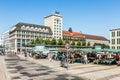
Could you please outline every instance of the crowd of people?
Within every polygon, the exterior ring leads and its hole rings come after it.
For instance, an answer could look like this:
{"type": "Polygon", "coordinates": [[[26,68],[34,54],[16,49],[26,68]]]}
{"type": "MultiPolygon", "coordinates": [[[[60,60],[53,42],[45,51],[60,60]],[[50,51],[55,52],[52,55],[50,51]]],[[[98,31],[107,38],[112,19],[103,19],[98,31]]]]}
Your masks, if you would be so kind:
{"type": "Polygon", "coordinates": [[[120,54],[116,53],[101,52],[98,53],[98,52],[85,53],[80,51],[75,51],[77,52],[62,52],[56,53],[52,52],[48,53],[48,59],[51,61],[56,60],[60,60],[61,62],[62,67],[63,65],[63,64],[67,62],[70,63],[75,63],[76,62],[86,64],[90,63],[99,64],[118,64],[116,63],[120,61],[120,54]]]}
{"type": "MultiPolygon", "coordinates": [[[[84,53],[83,51],[79,51],[69,52],[71,51],[65,52],[50,52],[46,54],[42,53],[43,52],[38,53],[32,52],[28,51],[30,52],[23,52],[22,54],[26,57],[34,57],[36,59],[44,59],[48,58],[50,62],[55,61],[53,60],[57,60],[61,61],[61,66],[67,65],[65,64],[68,63],[70,64],[75,63],[77,62],[78,63],[89,64],[87,63],[102,64],[118,64],[116,63],[120,62],[120,54],[118,53],[101,52],[94,52],[84,53]]],[[[3,55],[2,51],[0,51],[0,55],[1,54],[3,55]]],[[[14,54],[18,54],[19,53],[14,52],[14,54]]]]}

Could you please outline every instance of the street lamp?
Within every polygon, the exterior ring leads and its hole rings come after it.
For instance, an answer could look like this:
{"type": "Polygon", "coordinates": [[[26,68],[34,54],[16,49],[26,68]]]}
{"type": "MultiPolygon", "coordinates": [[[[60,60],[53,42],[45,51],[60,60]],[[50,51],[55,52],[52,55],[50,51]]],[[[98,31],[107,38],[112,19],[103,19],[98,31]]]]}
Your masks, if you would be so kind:
{"type": "Polygon", "coordinates": [[[68,42],[67,44],[66,42],[65,47],[67,50],[67,71],[68,69],[69,64],[68,59],[68,52],[70,48],[70,44],[68,42]]]}

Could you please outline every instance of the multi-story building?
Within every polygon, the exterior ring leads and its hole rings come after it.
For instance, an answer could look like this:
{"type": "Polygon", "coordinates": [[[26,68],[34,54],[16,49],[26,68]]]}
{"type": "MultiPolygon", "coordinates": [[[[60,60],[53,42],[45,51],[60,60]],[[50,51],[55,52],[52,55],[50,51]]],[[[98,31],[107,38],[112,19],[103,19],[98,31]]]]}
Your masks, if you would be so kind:
{"type": "Polygon", "coordinates": [[[3,46],[3,37],[4,36],[0,35],[0,46],[3,46]]]}
{"type": "Polygon", "coordinates": [[[73,39],[76,43],[79,39],[82,41],[86,41],[87,44],[89,41],[90,45],[91,46],[92,46],[96,43],[105,44],[105,45],[109,45],[109,40],[107,39],[103,36],[99,36],[95,35],[85,34],[78,32],[70,32],[66,30],[62,30],[63,34],[63,40],[64,40],[68,39],[72,41],[73,39]]]}
{"type": "MultiPolygon", "coordinates": [[[[105,38],[101,36],[97,36],[84,34],[77,32],[71,32],[64,30],[62,30],[62,17],[58,12],[53,14],[52,14],[48,16],[44,17],[44,24],[45,26],[33,24],[25,23],[19,23],[15,25],[10,29],[9,34],[9,38],[10,46],[8,47],[12,48],[10,49],[16,52],[17,51],[22,51],[26,50],[26,47],[22,45],[29,45],[31,40],[34,39],[38,38],[39,37],[43,38],[44,40],[48,38],[50,39],[55,38],[57,41],[60,38],[64,40],[67,39],[71,40],[71,41],[73,40],[77,42],[80,38],[81,42],[82,40],[88,42],[90,42],[91,46],[95,43],[98,43],[96,42],[101,43],[108,44],[109,41],[105,38]]],[[[27,49],[31,49],[29,48],[27,47],[27,49]]]]}
{"type": "Polygon", "coordinates": [[[110,48],[113,49],[120,49],[120,28],[115,28],[117,29],[111,29],[110,32],[110,48]]]}
{"type": "MultiPolygon", "coordinates": [[[[47,39],[47,38],[51,39],[52,37],[52,32],[50,28],[50,27],[40,25],[25,23],[19,23],[15,25],[10,29],[9,36],[10,34],[9,39],[11,44],[10,45],[11,50],[16,51],[14,52],[18,51],[22,51],[26,50],[26,47],[22,45],[24,44],[25,45],[29,45],[29,44],[31,40],[36,38],[39,37],[44,38],[42,39],[47,39]]],[[[28,47],[27,49],[29,49],[28,47]]]]}
{"type": "Polygon", "coordinates": [[[60,37],[62,40],[62,16],[57,12],[48,16],[44,17],[44,24],[45,26],[49,26],[51,29],[53,33],[52,37],[56,39],[57,41],[60,37]]]}
{"type": "Polygon", "coordinates": [[[7,32],[2,33],[3,39],[3,43],[5,47],[6,50],[9,50],[10,49],[9,36],[9,31],[5,31],[7,32]]]}
{"type": "Polygon", "coordinates": [[[104,37],[105,36],[100,36],[88,34],[83,34],[85,37],[86,43],[90,42],[90,46],[92,46],[96,43],[105,44],[105,45],[109,45],[109,40],[104,37]]]}
{"type": "Polygon", "coordinates": [[[62,30],[63,40],[66,40],[67,39],[71,41],[74,40],[76,42],[79,40],[83,41],[85,38],[83,34],[78,32],[70,32],[66,30],[62,30]]]}

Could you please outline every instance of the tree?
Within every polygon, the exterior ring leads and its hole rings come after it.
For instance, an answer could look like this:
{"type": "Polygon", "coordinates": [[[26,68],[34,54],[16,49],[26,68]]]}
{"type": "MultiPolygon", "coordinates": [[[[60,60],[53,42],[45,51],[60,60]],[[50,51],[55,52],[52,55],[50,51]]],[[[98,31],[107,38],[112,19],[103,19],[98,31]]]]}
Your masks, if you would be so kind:
{"type": "Polygon", "coordinates": [[[68,30],[70,32],[72,32],[72,28],[70,26],[68,30]]]}
{"type": "Polygon", "coordinates": [[[71,45],[75,45],[75,41],[73,39],[71,45]]]}
{"type": "Polygon", "coordinates": [[[65,43],[69,43],[69,40],[67,39],[66,38],[65,43]]]}
{"type": "Polygon", "coordinates": [[[35,39],[35,43],[39,43],[39,38],[38,37],[35,39]]]}
{"type": "Polygon", "coordinates": [[[110,48],[109,45],[101,44],[103,43],[94,43],[93,47],[94,46],[101,46],[102,49],[106,48],[109,49],[110,48]]]}
{"type": "Polygon", "coordinates": [[[63,45],[63,42],[61,38],[59,38],[58,43],[58,45],[63,45]]]}
{"type": "Polygon", "coordinates": [[[88,41],[87,46],[90,46],[90,42],[89,43],[88,41]]]}
{"type": "Polygon", "coordinates": [[[84,40],[82,43],[82,46],[86,46],[86,42],[84,40]]]}
{"type": "Polygon", "coordinates": [[[35,40],[33,38],[30,43],[31,44],[35,44],[35,40]]]}
{"type": "Polygon", "coordinates": [[[80,38],[77,43],[77,46],[81,46],[80,38]]]}
{"type": "Polygon", "coordinates": [[[51,45],[56,45],[57,43],[55,38],[53,38],[51,42],[51,45]]]}
{"type": "Polygon", "coordinates": [[[41,45],[44,41],[43,38],[39,38],[39,42],[41,45]]]}
{"type": "Polygon", "coordinates": [[[50,39],[46,39],[45,42],[46,45],[50,45],[51,42],[50,39]]]}

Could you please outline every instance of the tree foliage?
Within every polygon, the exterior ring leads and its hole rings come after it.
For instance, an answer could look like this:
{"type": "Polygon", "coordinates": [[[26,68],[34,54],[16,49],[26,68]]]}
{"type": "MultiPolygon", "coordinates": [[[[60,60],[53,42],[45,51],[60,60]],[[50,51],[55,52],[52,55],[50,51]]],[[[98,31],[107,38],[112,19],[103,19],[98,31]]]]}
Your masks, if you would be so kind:
{"type": "Polygon", "coordinates": [[[50,39],[46,39],[45,42],[46,45],[50,45],[51,43],[50,39]]]}
{"type": "Polygon", "coordinates": [[[101,46],[102,49],[106,48],[109,49],[110,48],[109,45],[107,45],[99,43],[94,43],[93,47],[94,46],[101,46]]]}
{"type": "Polygon", "coordinates": [[[70,26],[68,30],[70,32],[72,32],[72,28],[70,26]]]}
{"type": "Polygon", "coordinates": [[[59,37],[58,44],[59,45],[63,45],[63,40],[60,38],[59,37]]]}
{"type": "Polygon", "coordinates": [[[87,46],[90,46],[90,42],[89,43],[88,41],[87,46]]]}
{"type": "Polygon", "coordinates": [[[56,45],[57,43],[55,38],[53,38],[51,42],[51,45],[56,45]]]}
{"type": "Polygon", "coordinates": [[[39,38],[39,42],[40,44],[44,43],[44,42],[43,38],[39,38]]]}
{"type": "Polygon", "coordinates": [[[69,43],[69,40],[67,39],[66,38],[65,43],[69,43]]]}
{"type": "Polygon", "coordinates": [[[84,40],[82,43],[82,46],[86,46],[86,42],[84,40]]]}
{"type": "Polygon", "coordinates": [[[81,46],[80,38],[77,43],[77,46],[81,46]]]}
{"type": "Polygon", "coordinates": [[[75,45],[75,41],[73,40],[72,39],[71,45],[75,45]]]}
{"type": "Polygon", "coordinates": [[[39,43],[39,38],[38,37],[35,39],[35,43],[39,43]]]}
{"type": "Polygon", "coordinates": [[[35,44],[35,40],[33,38],[30,43],[31,44],[35,44]]]}

